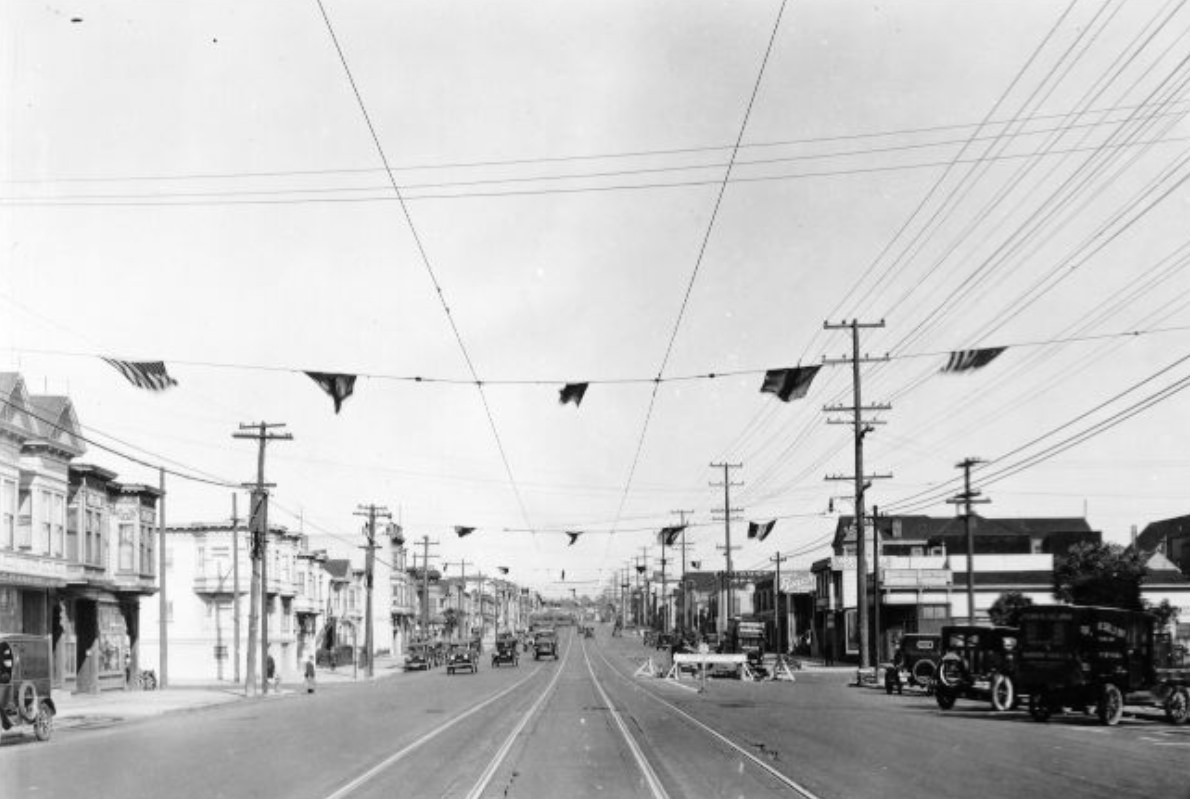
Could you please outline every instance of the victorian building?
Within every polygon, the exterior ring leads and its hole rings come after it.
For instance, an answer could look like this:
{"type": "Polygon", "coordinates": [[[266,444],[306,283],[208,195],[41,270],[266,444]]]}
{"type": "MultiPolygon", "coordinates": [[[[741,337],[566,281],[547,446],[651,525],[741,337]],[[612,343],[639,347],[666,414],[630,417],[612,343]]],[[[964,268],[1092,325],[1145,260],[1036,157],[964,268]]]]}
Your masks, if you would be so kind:
{"type": "Polygon", "coordinates": [[[56,689],[90,692],[127,686],[140,661],[141,599],[155,592],[158,488],[118,482],[114,471],[73,462],[86,451],[73,405],[68,397],[30,395],[20,374],[0,372],[0,631],[50,636],[53,650],[53,684],[56,689]]]}

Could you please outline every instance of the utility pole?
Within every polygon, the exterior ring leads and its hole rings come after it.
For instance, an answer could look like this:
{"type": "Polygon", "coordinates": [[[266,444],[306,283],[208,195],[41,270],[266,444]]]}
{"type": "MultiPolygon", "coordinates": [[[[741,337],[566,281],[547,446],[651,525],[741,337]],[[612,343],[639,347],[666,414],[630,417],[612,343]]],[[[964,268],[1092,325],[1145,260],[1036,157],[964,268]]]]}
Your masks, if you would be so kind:
{"type": "Polygon", "coordinates": [[[947,504],[964,505],[964,510],[967,556],[967,586],[968,624],[975,624],[974,579],[974,528],[972,508],[972,504],[985,504],[990,503],[990,499],[980,498],[981,491],[972,490],[971,483],[971,471],[972,467],[985,462],[977,458],[967,458],[955,466],[964,470],[964,491],[947,500],[947,504]]]}
{"type": "Polygon", "coordinates": [[[883,320],[877,323],[861,323],[854,319],[840,324],[824,323],[824,330],[850,329],[852,334],[852,356],[839,359],[823,359],[823,365],[851,364],[853,376],[853,406],[824,406],[824,412],[851,412],[853,417],[850,422],[831,420],[827,422],[853,425],[855,456],[855,474],[849,478],[829,475],[827,479],[854,479],[857,552],[857,619],[860,635],[860,667],[866,669],[870,664],[870,648],[868,624],[866,542],[864,500],[865,489],[871,485],[869,480],[892,475],[864,475],[863,440],[866,434],[874,430],[873,425],[883,423],[878,420],[865,420],[861,415],[866,411],[884,411],[892,408],[887,405],[862,406],[860,363],[887,361],[888,357],[872,358],[860,355],[859,331],[863,329],[884,328],[883,320]]]}
{"type": "MultiPolygon", "coordinates": [[[[429,602],[428,585],[429,563],[429,546],[438,546],[438,542],[430,542],[428,535],[423,535],[422,539],[423,551],[423,584],[421,608],[422,622],[422,627],[421,631],[423,640],[428,640],[429,634],[429,602]]],[[[416,552],[414,556],[416,567],[416,552]]]]}
{"type": "Polygon", "coordinates": [[[373,606],[374,567],[375,549],[375,525],[377,517],[392,519],[392,515],[384,506],[370,505],[358,505],[354,515],[367,517],[368,521],[365,533],[367,539],[366,550],[365,573],[366,600],[365,607],[365,650],[367,654],[366,673],[368,678],[372,678],[374,674],[373,657],[374,653],[373,606]]]}
{"type": "Polygon", "coordinates": [[[782,562],[789,560],[789,556],[782,556],[779,551],[768,559],[776,564],[776,572],[774,586],[774,616],[776,632],[776,649],[778,658],[783,658],[785,653],[782,647],[782,633],[783,619],[781,613],[781,592],[780,569],[782,562]]]}
{"type": "MultiPolygon", "coordinates": [[[[268,656],[268,617],[267,552],[268,521],[267,510],[268,485],[264,479],[265,451],[267,442],[277,440],[292,440],[292,433],[269,432],[286,424],[261,422],[238,425],[241,432],[233,433],[233,438],[254,439],[258,441],[257,480],[252,486],[250,523],[253,539],[252,554],[253,562],[250,610],[249,615],[249,642],[246,679],[248,695],[255,695],[255,630],[257,618],[256,595],[259,586],[261,662],[266,664],[268,656]]],[[[267,695],[268,689],[267,672],[262,668],[262,692],[267,695]]]]}
{"type": "Polygon", "coordinates": [[[690,627],[688,622],[689,612],[688,614],[689,596],[687,581],[686,531],[687,523],[686,518],[688,514],[694,514],[693,510],[678,509],[680,510],[671,510],[671,513],[679,515],[681,530],[681,556],[682,560],[681,571],[682,601],[682,631],[687,632],[690,627]]]}
{"type": "Polygon", "coordinates": [[[448,562],[444,563],[444,567],[454,565],[459,565],[461,572],[456,627],[458,635],[458,640],[463,640],[463,621],[467,614],[463,611],[463,603],[465,596],[466,579],[465,572],[466,565],[475,565],[464,560],[457,562],[448,562]]]}
{"type": "Polygon", "coordinates": [[[238,685],[241,679],[240,664],[240,640],[241,636],[240,623],[240,590],[238,544],[238,495],[232,492],[232,538],[233,580],[233,630],[234,640],[233,647],[234,669],[234,682],[238,685]]]}
{"type": "Polygon", "coordinates": [[[873,560],[873,589],[874,593],[873,614],[873,628],[875,639],[876,656],[874,662],[878,664],[884,659],[881,647],[881,608],[883,596],[881,584],[881,569],[882,543],[878,507],[873,505],[871,517],[872,517],[874,555],[873,560]]]}
{"type": "MultiPolygon", "coordinates": [[[[159,482],[160,492],[158,514],[158,532],[159,550],[158,554],[159,568],[159,614],[160,666],[159,685],[162,689],[168,687],[168,606],[166,586],[167,582],[167,547],[165,529],[166,495],[165,484],[165,472],[163,467],[159,467],[159,482]]],[[[139,674],[139,661],[132,666],[137,670],[133,674],[139,674]]]]}
{"type": "Polygon", "coordinates": [[[726,572],[725,613],[719,613],[723,621],[720,631],[726,628],[727,623],[733,615],[733,591],[732,578],[733,570],[732,566],[731,523],[734,513],[742,512],[743,508],[732,509],[730,499],[730,488],[734,486],[742,486],[743,482],[731,482],[730,477],[730,469],[742,468],[742,463],[733,464],[725,462],[710,464],[711,468],[723,468],[723,483],[710,483],[710,487],[724,487],[724,506],[722,511],[725,528],[725,544],[723,548],[725,553],[726,572]]]}

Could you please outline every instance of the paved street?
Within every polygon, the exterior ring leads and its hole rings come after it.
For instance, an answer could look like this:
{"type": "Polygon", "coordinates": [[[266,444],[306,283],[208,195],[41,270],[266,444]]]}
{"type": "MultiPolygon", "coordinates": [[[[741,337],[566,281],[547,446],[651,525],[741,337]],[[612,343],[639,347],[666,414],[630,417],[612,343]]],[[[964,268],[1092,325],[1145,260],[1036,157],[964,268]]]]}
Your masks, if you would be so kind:
{"type": "Polygon", "coordinates": [[[130,721],[62,726],[49,744],[9,733],[0,747],[0,796],[108,796],[295,797],[315,799],[393,796],[537,797],[550,795],[633,797],[688,796],[951,797],[975,791],[979,797],[1176,797],[1190,795],[1183,773],[1173,765],[1190,744],[1190,730],[1168,726],[1157,715],[1129,716],[1118,728],[1103,728],[1089,718],[1069,717],[1039,725],[1023,713],[995,714],[969,701],[944,714],[924,695],[887,696],[879,690],[855,688],[848,670],[802,671],[796,683],[711,680],[705,692],[632,673],[651,654],[636,638],[611,638],[603,629],[594,641],[563,634],[558,663],[521,658],[520,667],[492,669],[485,656],[478,674],[408,673],[366,682],[324,685],[312,696],[297,692],[261,700],[242,700],[130,721]]]}

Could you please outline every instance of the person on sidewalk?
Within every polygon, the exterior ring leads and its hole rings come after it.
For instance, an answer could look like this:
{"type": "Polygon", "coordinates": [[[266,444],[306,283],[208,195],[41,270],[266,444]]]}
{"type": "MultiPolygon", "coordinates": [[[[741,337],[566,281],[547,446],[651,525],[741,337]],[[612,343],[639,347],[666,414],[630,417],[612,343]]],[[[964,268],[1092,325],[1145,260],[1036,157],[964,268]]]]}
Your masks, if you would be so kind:
{"type": "Polygon", "coordinates": [[[304,672],[305,680],[308,693],[314,693],[316,672],[315,665],[313,658],[308,656],[305,663],[304,672]]]}
{"type": "Polygon", "coordinates": [[[269,683],[273,685],[275,691],[279,691],[280,682],[276,671],[276,667],[274,659],[271,653],[267,655],[266,662],[266,678],[269,683]]]}

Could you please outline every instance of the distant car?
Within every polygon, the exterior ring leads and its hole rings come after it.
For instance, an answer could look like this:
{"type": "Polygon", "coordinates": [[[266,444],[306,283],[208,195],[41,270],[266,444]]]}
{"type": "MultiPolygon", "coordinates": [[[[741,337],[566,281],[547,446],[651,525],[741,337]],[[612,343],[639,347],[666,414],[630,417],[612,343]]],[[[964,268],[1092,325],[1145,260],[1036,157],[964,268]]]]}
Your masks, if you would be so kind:
{"type": "Polygon", "coordinates": [[[519,666],[519,656],[517,650],[517,640],[511,636],[504,638],[497,638],[495,645],[495,649],[492,654],[491,659],[491,663],[492,667],[497,667],[501,665],[508,664],[515,666],[519,666]]]}
{"type": "Polygon", "coordinates": [[[887,694],[902,693],[904,685],[908,685],[922,688],[929,692],[933,691],[938,662],[941,657],[941,636],[936,634],[914,634],[905,634],[899,645],[893,662],[885,667],[885,689],[887,694]]]}
{"type": "Polygon", "coordinates": [[[555,660],[558,660],[557,645],[557,638],[556,633],[552,630],[541,630],[536,633],[534,641],[534,659],[539,660],[545,657],[550,657],[555,660]]]}
{"type": "Polygon", "coordinates": [[[433,664],[432,654],[428,645],[423,643],[413,643],[408,646],[405,659],[404,668],[405,671],[419,670],[429,670],[433,664]]]}
{"type": "Polygon", "coordinates": [[[453,675],[456,671],[465,669],[474,674],[478,672],[478,654],[469,644],[453,644],[448,651],[446,659],[447,673],[453,675]]]}
{"type": "Polygon", "coordinates": [[[960,697],[991,702],[993,710],[1004,711],[1014,708],[1017,702],[1017,693],[1015,689],[1016,660],[1019,629],[1011,627],[980,625],[955,625],[942,627],[941,642],[943,654],[937,666],[935,692],[935,699],[940,709],[949,710],[960,697]]]}

